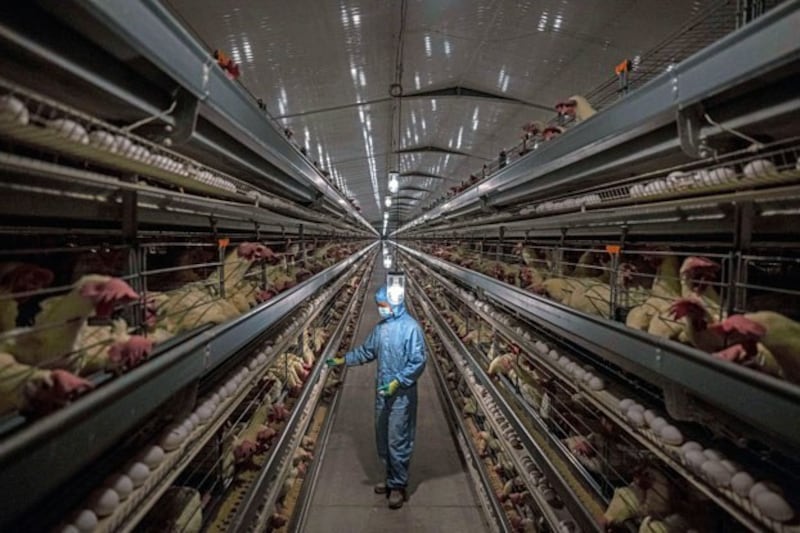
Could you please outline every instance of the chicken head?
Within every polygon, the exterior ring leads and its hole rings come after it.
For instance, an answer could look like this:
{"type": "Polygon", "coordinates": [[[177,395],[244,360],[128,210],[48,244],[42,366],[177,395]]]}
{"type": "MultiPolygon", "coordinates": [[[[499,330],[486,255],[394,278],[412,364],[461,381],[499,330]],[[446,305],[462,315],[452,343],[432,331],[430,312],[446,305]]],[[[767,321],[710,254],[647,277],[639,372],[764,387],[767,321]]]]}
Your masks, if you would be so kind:
{"type": "Polygon", "coordinates": [[[95,315],[100,318],[109,318],[117,305],[128,303],[138,300],[139,296],[126,282],[118,278],[112,278],[107,276],[91,275],[85,275],[77,283],[78,292],[80,296],[89,300],[94,306],[95,315]]]}
{"type": "Polygon", "coordinates": [[[237,254],[239,257],[247,260],[253,262],[264,260],[272,262],[276,260],[277,256],[270,248],[259,243],[249,242],[244,242],[239,245],[237,249],[237,254]]]}
{"type": "Polygon", "coordinates": [[[87,380],[61,369],[50,370],[46,378],[42,379],[31,380],[26,383],[24,393],[26,400],[26,413],[41,415],[52,412],[66,405],[76,398],[92,389],[94,385],[87,380]]]}
{"type": "Polygon", "coordinates": [[[718,271],[720,270],[720,265],[712,260],[702,257],[692,256],[685,259],[680,269],[680,275],[689,282],[692,290],[696,292],[700,292],[706,289],[710,283],[716,280],[718,271]]]}
{"type": "Polygon", "coordinates": [[[140,336],[132,336],[127,341],[116,343],[109,348],[108,355],[114,367],[114,368],[127,369],[135,367],[148,357],[152,350],[153,342],[151,339],[140,336]]]}
{"type": "Polygon", "coordinates": [[[705,319],[707,313],[702,303],[697,300],[689,298],[683,298],[677,300],[670,305],[669,312],[674,319],[679,320],[687,316],[693,320],[705,319]]]}
{"type": "Polygon", "coordinates": [[[246,439],[233,448],[234,461],[238,464],[245,462],[251,458],[258,450],[258,444],[246,439]]]}
{"type": "MultiPolygon", "coordinates": [[[[54,279],[54,275],[52,271],[33,264],[23,263],[13,263],[0,266],[0,287],[7,287],[12,294],[25,293],[39,290],[50,285],[54,279]]],[[[27,300],[29,296],[22,296],[14,299],[21,303],[27,300]]]]}

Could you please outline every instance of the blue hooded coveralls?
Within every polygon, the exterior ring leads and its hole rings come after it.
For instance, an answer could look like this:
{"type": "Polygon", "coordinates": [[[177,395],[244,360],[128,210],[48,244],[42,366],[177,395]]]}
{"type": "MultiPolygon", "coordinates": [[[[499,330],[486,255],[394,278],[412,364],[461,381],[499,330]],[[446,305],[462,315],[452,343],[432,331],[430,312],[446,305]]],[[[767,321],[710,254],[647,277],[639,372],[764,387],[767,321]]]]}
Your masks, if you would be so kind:
{"type": "MultiPolygon", "coordinates": [[[[404,304],[391,305],[392,315],[378,323],[362,345],[345,354],[346,366],[362,365],[378,358],[377,387],[384,386],[396,378],[400,385],[396,393],[389,398],[376,394],[375,417],[376,439],[378,455],[386,469],[386,485],[388,489],[405,489],[408,482],[408,470],[414,444],[416,420],[417,394],[416,381],[424,370],[426,357],[422,330],[417,322],[406,312],[404,304]]],[[[384,285],[376,292],[376,303],[388,302],[387,290],[384,285]]]]}

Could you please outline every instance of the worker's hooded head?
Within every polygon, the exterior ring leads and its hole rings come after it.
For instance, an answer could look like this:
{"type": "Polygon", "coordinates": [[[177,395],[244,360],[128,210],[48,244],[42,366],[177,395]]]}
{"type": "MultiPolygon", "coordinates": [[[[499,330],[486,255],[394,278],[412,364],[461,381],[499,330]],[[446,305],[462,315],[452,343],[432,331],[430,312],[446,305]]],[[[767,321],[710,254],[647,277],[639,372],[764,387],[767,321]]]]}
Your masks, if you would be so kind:
{"type": "Polygon", "coordinates": [[[375,299],[382,319],[393,318],[391,317],[397,318],[405,313],[405,308],[403,303],[395,305],[390,304],[388,297],[388,293],[386,285],[382,285],[375,294],[375,299]],[[385,309],[385,311],[381,311],[381,309],[385,309]]]}

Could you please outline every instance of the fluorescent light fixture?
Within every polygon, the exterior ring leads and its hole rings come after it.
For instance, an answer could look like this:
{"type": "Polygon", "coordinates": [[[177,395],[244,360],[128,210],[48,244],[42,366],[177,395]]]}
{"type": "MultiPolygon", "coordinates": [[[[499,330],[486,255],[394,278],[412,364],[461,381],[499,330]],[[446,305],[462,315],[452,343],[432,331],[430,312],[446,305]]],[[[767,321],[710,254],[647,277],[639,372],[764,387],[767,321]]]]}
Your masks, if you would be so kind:
{"type": "Polygon", "coordinates": [[[388,209],[389,206],[390,208],[392,203],[391,196],[386,196],[385,199],[385,205],[388,209]]]}
{"type": "Polygon", "coordinates": [[[388,256],[384,256],[383,263],[384,268],[388,269],[391,268],[392,264],[392,261],[391,256],[387,255],[388,256]]]}
{"type": "Polygon", "coordinates": [[[398,174],[396,171],[390,171],[389,176],[388,188],[391,193],[397,193],[399,189],[399,182],[397,178],[398,174]]]}

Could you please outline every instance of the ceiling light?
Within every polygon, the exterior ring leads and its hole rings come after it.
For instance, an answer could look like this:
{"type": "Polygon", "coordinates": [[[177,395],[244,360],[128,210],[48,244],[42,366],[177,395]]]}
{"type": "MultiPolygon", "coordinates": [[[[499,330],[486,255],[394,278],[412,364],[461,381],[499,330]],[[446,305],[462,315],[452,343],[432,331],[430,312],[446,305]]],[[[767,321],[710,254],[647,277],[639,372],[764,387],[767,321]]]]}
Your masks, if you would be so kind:
{"type": "Polygon", "coordinates": [[[390,171],[389,176],[388,188],[391,193],[397,193],[399,189],[399,182],[397,178],[398,174],[396,171],[390,171]]]}
{"type": "Polygon", "coordinates": [[[388,212],[384,212],[384,219],[387,220],[388,220],[389,216],[389,213],[388,212]]]}
{"type": "Polygon", "coordinates": [[[391,196],[386,196],[385,201],[385,205],[388,209],[389,206],[390,208],[392,203],[391,199],[391,196]]]}

